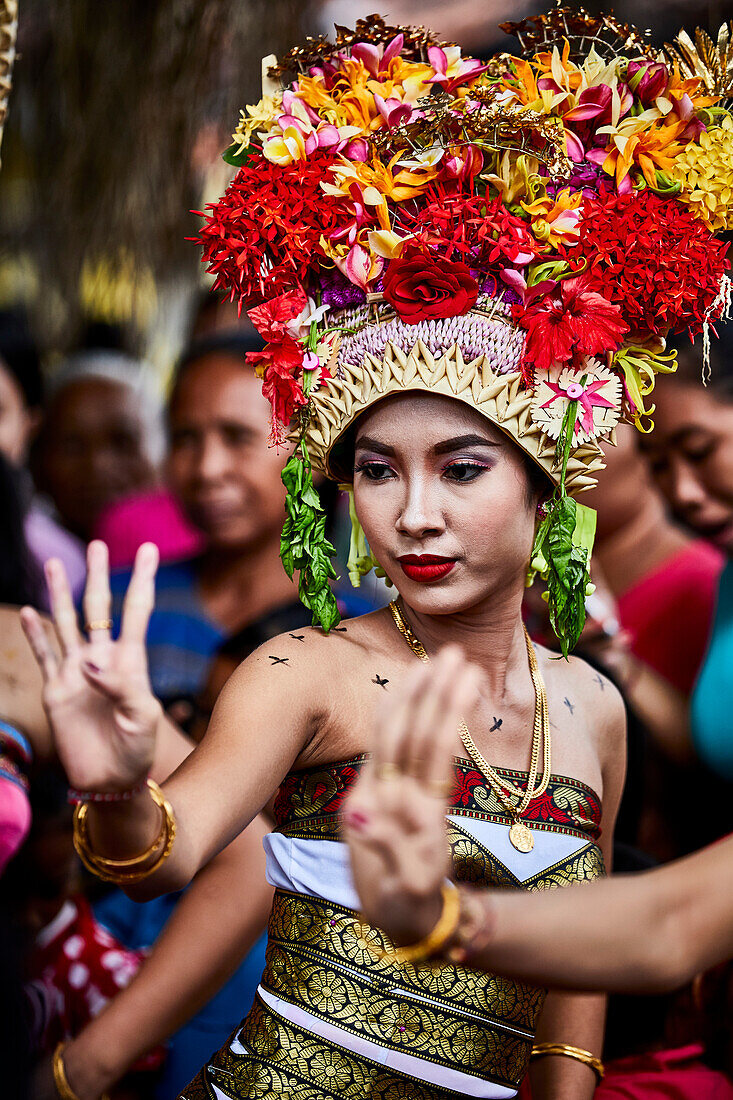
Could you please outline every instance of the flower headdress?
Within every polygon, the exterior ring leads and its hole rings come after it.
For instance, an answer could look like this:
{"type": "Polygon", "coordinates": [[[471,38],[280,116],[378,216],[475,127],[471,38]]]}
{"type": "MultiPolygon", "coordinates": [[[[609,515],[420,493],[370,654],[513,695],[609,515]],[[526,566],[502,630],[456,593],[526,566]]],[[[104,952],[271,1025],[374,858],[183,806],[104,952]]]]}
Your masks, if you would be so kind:
{"type": "MultiPolygon", "coordinates": [[[[250,355],[272,407],[272,444],[295,440],[296,447],[282,474],[289,493],[281,553],[288,573],[300,572],[300,596],[326,630],[339,619],[328,581],[334,575],[322,508],[312,482],[311,463],[340,480],[350,480],[339,453],[346,431],[373,402],[405,390],[434,390],[470,404],[505,432],[545,471],[553,490],[535,542],[532,566],[546,578],[552,623],[566,654],[582,630],[594,515],[572,495],[591,485],[619,418],[649,430],[655,376],[675,369],[674,356],[663,354],[668,333],[704,334],[730,303],[726,247],[714,233],[733,228],[733,119],[721,102],[727,88],[682,41],[658,57],[634,29],[608,18],[561,10],[510,26],[526,47],[525,57],[502,56],[485,65],[420,29],[389,28],[376,15],[338,34],[336,45],[315,39],[291,52],[280,66],[266,58],[261,102],[244,110],[225,158],[239,169],[224,196],[207,211],[199,239],[216,287],[244,306],[267,343],[264,351],[250,355]]],[[[373,564],[352,510],[355,525],[349,571],[355,579],[373,564]]],[[[727,35],[715,55],[719,71],[728,71],[727,35]]]]}

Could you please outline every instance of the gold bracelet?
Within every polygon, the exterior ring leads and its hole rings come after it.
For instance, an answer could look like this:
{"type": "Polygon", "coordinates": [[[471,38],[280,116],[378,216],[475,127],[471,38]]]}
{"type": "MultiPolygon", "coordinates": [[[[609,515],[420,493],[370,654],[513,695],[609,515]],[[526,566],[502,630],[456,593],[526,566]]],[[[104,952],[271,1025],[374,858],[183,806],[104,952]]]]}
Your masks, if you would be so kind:
{"type": "Polygon", "coordinates": [[[89,841],[87,823],[88,802],[77,805],[74,815],[74,846],[84,866],[99,878],[121,885],[129,884],[142,880],[154,872],[169,857],[176,834],[176,823],[172,807],[155,781],[148,778],[147,785],[154,802],[161,808],[163,818],[160,831],[153,842],[143,853],[125,860],[114,860],[94,852],[89,841]],[[157,851],[157,856],[151,864],[140,869],[157,851]]]}
{"type": "MultiPolygon", "coordinates": [[[[59,1042],[55,1049],[53,1056],[52,1063],[53,1074],[55,1087],[60,1100],[81,1100],[69,1084],[66,1074],[65,1066],[63,1060],[63,1053],[66,1046],[66,1042],[59,1042]]],[[[109,1100],[109,1095],[106,1093],[100,1097],[100,1100],[109,1100]]]]}
{"type": "Polygon", "coordinates": [[[603,1062],[589,1051],[566,1044],[548,1042],[533,1046],[531,1054],[532,1059],[556,1055],[570,1057],[588,1066],[595,1074],[599,1083],[603,1079],[605,1071],[603,1062]]]}
{"type": "Polygon", "coordinates": [[[441,914],[431,932],[419,942],[389,951],[378,948],[370,947],[370,951],[375,957],[397,965],[423,961],[439,953],[455,932],[460,913],[460,902],[459,891],[453,883],[447,882],[442,885],[441,892],[443,903],[441,914]]]}
{"type": "Polygon", "coordinates": [[[490,942],[494,932],[493,922],[489,919],[481,901],[479,892],[463,885],[459,892],[460,912],[452,940],[445,953],[446,960],[455,965],[465,965],[477,953],[484,949],[490,942]]]}

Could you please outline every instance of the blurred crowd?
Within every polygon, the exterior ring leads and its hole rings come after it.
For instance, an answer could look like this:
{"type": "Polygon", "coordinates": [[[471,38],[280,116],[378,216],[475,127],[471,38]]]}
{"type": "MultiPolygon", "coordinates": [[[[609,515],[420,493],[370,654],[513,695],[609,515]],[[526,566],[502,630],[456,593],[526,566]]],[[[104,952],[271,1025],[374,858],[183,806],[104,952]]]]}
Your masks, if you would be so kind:
{"type": "MultiPolygon", "coordinates": [[[[122,350],[113,330],[90,326],[84,344],[46,376],[23,312],[0,313],[0,486],[6,534],[0,549],[0,613],[3,641],[0,675],[0,861],[7,989],[14,980],[19,1004],[3,1042],[25,1045],[28,1063],[38,1066],[33,1095],[43,1096],[43,1068],[57,1040],[83,1037],[117,999],[118,1009],[180,900],[179,894],[140,904],[82,874],[73,852],[70,809],[41,705],[39,680],[18,625],[18,609],[25,602],[48,611],[42,564],[51,556],[63,560],[78,603],[81,596],[88,540],[102,538],[110,549],[114,617],[117,622],[135,550],[146,539],[158,544],[162,561],[148,643],[152,686],[169,713],[190,738],[200,740],[219,691],[238,663],[267,638],[303,627],[310,621],[278,559],[284,492],[280,479],[283,456],[267,446],[268,407],[244,355],[259,346],[251,329],[206,295],[191,320],[190,337],[162,402],[145,365],[122,350]]],[[[702,385],[700,347],[680,346],[678,373],[658,386],[652,436],[621,426],[598,485],[585,499],[599,512],[592,595],[579,653],[619,685],[628,709],[628,779],[616,836],[616,870],[629,873],[680,856],[729,833],[733,827],[733,702],[729,672],[733,647],[733,405],[733,361],[723,333],[713,351],[712,382],[702,385]]],[[[654,998],[612,998],[605,1052],[623,1074],[690,1080],[689,1073],[731,1074],[731,971],[722,969],[678,993],[654,998]]],[[[173,1098],[251,1002],[263,961],[265,907],[256,942],[208,1004],[186,1015],[150,1050],[120,1041],[108,1078],[117,1096],[173,1098]]],[[[338,581],[336,590],[345,616],[358,614],[388,599],[384,585],[356,591],[338,581]]],[[[533,637],[550,644],[544,604],[530,588],[525,615],[533,637]]],[[[333,537],[343,547],[347,519],[338,491],[323,485],[333,537]]]]}
{"type": "MultiPolygon", "coordinates": [[[[72,841],[72,810],[41,703],[41,680],[20,628],[19,610],[25,603],[49,612],[43,565],[51,557],[63,561],[77,605],[81,602],[89,541],[101,538],[109,547],[115,627],[137,549],[146,540],[158,544],[161,560],[147,645],[152,688],[191,745],[201,739],[221,687],[240,662],[267,639],[311,622],[279,560],[285,492],[280,477],[284,456],[268,446],[269,406],[244,355],[263,346],[252,327],[204,292],[188,318],[187,341],[163,395],[156,372],[127,349],[121,331],[91,323],[73,352],[51,364],[42,361],[36,332],[19,306],[0,311],[0,714],[0,1041],[3,1068],[1,1095],[12,1100],[51,1100],[55,1095],[48,1063],[57,1041],[82,1043],[87,1063],[100,1066],[99,1089],[117,1100],[173,1100],[249,1008],[263,967],[268,897],[260,867],[241,891],[264,889],[257,933],[244,935],[204,998],[160,1010],[165,1032],[149,1044],[138,1028],[132,982],[152,959],[185,893],[139,904],[86,874],[76,858],[72,841]]],[[[701,381],[702,347],[680,343],[678,373],[661,380],[654,394],[653,435],[620,426],[597,487],[584,498],[599,513],[588,621],[577,652],[619,687],[628,711],[628,777],[616,834],[615,870],[629,874],[676,858],[733,832],[733,343],[733,334],[721,327],[708,386],[701,381]]],[[[597,1097],[733,1097],[733,970],[730,966],[697,977],[689,987],[660,997],[611,997],[604,1056],[613,1066],[597,1097]]],[[[362,613],[391,599],[387,586],[373,579],[352,590],[345,567],[349,536],[348,503],[331,482],[320,486],[339,560],[336,594],[345,618],[362,613]]],[[[525,618],[533,639],[552,645],[545,604],[533,587],[527,591],[525,618]]],[[[165,965],[187,965],[168,943],[165,965]]]]}

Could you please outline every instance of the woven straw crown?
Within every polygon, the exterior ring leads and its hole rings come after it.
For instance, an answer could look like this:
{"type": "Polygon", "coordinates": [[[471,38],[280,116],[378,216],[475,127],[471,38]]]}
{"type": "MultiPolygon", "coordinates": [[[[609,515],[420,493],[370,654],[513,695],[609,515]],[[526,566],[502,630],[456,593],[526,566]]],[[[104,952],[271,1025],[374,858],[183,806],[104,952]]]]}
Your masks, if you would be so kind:
{"type": "MultiPolygon", "coordinates": [[[[378,354],[382,341],[377,341],[377,352],[363,351],[360,359],[353,354],[354,338],[345,337],[332,357],[331,374],[311,397],[311,417],[306,437],[313,464],[337,480],[351,479],[337,464],[336,447],[357,418],[377,402],[404,392],[438,393],[470,405],[511,438],[556,484],[561,470],[556,459],[556,444],[532,418],[533,389],[526,389],[519,370],[500,371],[500,366],[514,361],[513,342],[521,352],[522,336],[503,316],[495,316],[490,323],[504,328],[504,363],[500,362],[495,342],[488,334],[485,315],[477,311],[472,315],[484,323],[486,347],[467,361],[457,339],[448,347],[440,347],[441,328],[449,328],[447,322],[435,321],[416,326],[392,322],[382,327],[394,338],[384,341],[382,355],[378,354]],[[422,333],[415,338],[416,328],[422,333]]],[[[596,484],[594,474],[603,467],[603,453],[597,442],[590,441],[572,448],[564,484],[574,494],[596,484]]],[[[464,347],[476,353],[475,338],[461,341],[464,347]]],[[[373,336],[379,331],[376,325],[368,325],[361,331],[373,336]]],[[[452,322],[470,319],[453,317],[452,322]]]]}

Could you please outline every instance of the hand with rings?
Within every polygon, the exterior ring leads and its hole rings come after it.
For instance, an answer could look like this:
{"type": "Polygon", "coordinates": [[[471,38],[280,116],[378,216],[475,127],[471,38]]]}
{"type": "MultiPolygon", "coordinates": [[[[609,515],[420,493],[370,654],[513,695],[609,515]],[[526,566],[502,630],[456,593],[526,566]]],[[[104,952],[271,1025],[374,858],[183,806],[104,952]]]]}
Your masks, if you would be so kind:
{"type": "Polygon", "coordinates": [[[63,564],[55,558],[46,563],[45,571],[51,597],[53,619],[60,646],[60,658],[53,651],[38,613],[27,607],[21,611],[21,623],[43,676],[43,700],[57,751],[71,786],[83,791],[120,792],[134,788],[149,774],[161,710],[149,687],[145,642],[147,628],[154,601],[154,583],[158,557],[156,546],[147,543],[139,548],[125,599],[119,639],[111,640],[111,603],[107,546],[96,540],[89,545],[87,555],[88,573],[83,602],[86,637],[79,632],[76,613],[63,564]]]}
{"type": "Polygon", "coordinates": [[[397,944],[418,941],[434,927],[442,908],[441,887],[450,868],[445,826],[446,803],[453,786],[452,753],[461,719],[470,713],[478,700],[481,671],[466,662],[458,646],[445,648],[428,666],[416,665],[406,677],[400,689],[384,699],[377,713],[371,755],[344,807],[344,833],[350,848],[352,869],[365,920],[382,928],[397,944]]]}

